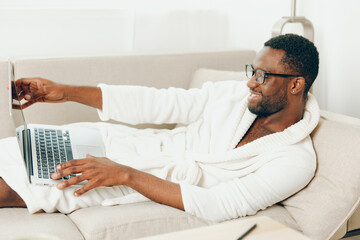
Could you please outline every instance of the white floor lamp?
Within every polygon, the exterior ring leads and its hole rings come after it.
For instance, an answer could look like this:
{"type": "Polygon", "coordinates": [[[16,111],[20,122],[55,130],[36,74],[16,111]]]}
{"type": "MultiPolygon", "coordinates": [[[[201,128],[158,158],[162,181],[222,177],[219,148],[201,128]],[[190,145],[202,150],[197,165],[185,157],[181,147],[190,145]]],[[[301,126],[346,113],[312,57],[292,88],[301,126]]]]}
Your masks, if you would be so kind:
{"type": "Polygon", "coordinates": [[[296,0],[292,0],[291,12],[291,16],[287,16],[283,17],[274,24],[272,32],[272,37],[274,37],[282,34],[283,29],[286,24],[291,23],[299,23],[302,25],[303,29],[304,36],[308,39],[313,42],[314,40],[314,29],[312,24],[309,20],[302,16],[296,16],[296,0]]]}

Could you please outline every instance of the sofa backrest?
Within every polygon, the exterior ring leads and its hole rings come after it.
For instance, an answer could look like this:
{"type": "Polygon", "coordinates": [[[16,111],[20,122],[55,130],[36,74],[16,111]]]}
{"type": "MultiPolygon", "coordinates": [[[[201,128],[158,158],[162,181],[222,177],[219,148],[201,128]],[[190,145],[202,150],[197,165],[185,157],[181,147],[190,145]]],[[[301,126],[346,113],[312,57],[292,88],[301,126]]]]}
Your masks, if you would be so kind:
{"type": "Polygon", "coordinates": [[[304,233],[314,239],[338,239],[333,235],[343,236],[336,232],[344,225],[353,214],[359,206],[360,194],[360,119],[325,111],[321,111],[321,115],[320,122],[311,135],[318,161],[317,168],[315,176],[308,186],[282,203],[299,225],[304,233]]]}
{"type": "MultiPolygon", "coordinates": [[[[208,68],[221,69],[235,71],[243,70],[246,63],[252,62],[256,51],[246,50],[231,51],[196,53],[144,55],[104,56],[84,57],[50,58],[14,58],[10,60],[14,63],[16,79],[27,77],[40,77],[49,79],[63,84],[86,85],[95,86],[99,83],[129,85],[139,85],[160,88],[176,87],[187,88],[196,69],[204,67],[208,68]]],[[[96,110],[79,104],[70,103],[52,104],[43,103],[36,104],[25,110],[25,115],[28,122],[32,123],[55,124],[59,125],[74,122],[90,122],[99,121],[96,110]]],[[[0,138],[4,133],[0,131],[0,138]]],[[[149,127],[147,125],[139,127],[149,127]]],[[[160,127],[156,126],[151,125],[151,127],[160,127]]]]}

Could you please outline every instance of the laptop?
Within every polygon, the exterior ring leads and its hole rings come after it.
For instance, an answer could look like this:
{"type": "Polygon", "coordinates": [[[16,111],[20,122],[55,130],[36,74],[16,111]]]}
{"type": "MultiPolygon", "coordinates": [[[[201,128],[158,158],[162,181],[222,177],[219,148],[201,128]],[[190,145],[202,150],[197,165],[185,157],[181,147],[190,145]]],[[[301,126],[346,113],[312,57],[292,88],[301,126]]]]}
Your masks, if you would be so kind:
{"type": "MultiPolygon", "coordinates": [[[[36,124],[29,124],[26,122],[25,113],[22,107],[22,101],[20,101],[17,89],[13,88],[14,76],[14,67],[12,63],[9,63],[9,101],[10,115],[13,121],[20,150],[22,154],[30,183],[42,185],[57,185],[62,180],[51,180],[52,173],[56,172],[56,166],[61,163],[74,159],[78,159],[85,158],[87,154],[100,157],[105,156],[105,149],[101,134],[98,130],[78,127],[68,127],[52,125],[36,124]],[[18,105],[20,109],[14,109],[13,104],[18,105]]],[[[73,176],[65,176],[63,179],[68,179],[73,176]]],[[[82,185],[86,183],[85,181],[76,185],[82,185]]]]}

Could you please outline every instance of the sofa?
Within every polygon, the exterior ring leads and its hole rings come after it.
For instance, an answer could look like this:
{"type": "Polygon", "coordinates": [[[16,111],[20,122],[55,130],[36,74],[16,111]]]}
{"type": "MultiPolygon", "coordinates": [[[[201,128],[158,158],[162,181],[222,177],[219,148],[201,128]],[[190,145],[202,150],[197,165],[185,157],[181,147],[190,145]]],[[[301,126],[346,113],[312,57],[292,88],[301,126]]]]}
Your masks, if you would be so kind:
{"type": "MultiPolygon", "coordinates": [[[[41,77],[65,84],[86,85],[94,86],[100,83],[149,86],[159,88],[177,87],[181,88],[200,87],[204,81],[245,80],[243,71],[246,63],[251,63],[256,53],[251,50],[226,50],[228,51],[208,52],[153,54],[137,54],[118,56],[48,57],[18,57],[10,59],[0,59],[0,110],[0,119],[3,126],[0,130],[0,138],[15,137],[13,125],[9,116],[8,92],[6,88],[9,77],[9,62],[14,63],[15,77],[41,77]]],[[[359,119],[322,110],[319,124],[311,135],[318,160],[316,174],[310,183],[302,190],[285,200],[244,219],[259,216],[267,216],[304,234],[312,239],[340,239],[346,235],[360,233],[360,123],[359,119]]],[[[23,208],[0,208],[0,239],[21,239],[25,237],[51,236],[55,239],[132,239],[214,224],[213,222],[198,218],[176,209],[150,201],[139,203],[127,204],[108,207],[99,206],[77,210],[69,214],[55,213],[38,213],[31,215],[23,208]]],[[[64,124],[74,122],[95,122],[100,121],[95,110],[80,104],[70,102],[58,104],[37,104],[25,110],[26,121],[31,123],[64,124]]],[[[172,128],[177,126],[171,125],[140,125],[134,127],[145,128],[172,128]]]]}

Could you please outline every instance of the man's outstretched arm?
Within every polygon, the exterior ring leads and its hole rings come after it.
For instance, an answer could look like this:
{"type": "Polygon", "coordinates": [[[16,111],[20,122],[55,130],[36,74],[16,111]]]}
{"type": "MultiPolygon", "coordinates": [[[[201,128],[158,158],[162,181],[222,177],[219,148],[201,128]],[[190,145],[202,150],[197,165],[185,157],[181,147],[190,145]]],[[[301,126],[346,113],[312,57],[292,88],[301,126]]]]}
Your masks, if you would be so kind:
{"type": "MultiPolygon", "coordinates": [[[[25,99],[27,101],[22,105],[24,109],[37,102],[59,103],[61,102],[72,101],[84,104],[102,110],[102,94],[101,89],[97,87],[83,86],[74,86],[58,84],[49,80],[41,78],[23,78],[15,81],[15,84],[11,87],[16,87],[19,95],[19,99],[21,100],[25,99]]],[[[15,99],[15,91],[13,90],[12,92],[15,99]]]]}
{"type": "Polygon", "coordinates": [[[106,158],[99,158],[88,155],[86,159],[81,159],[69,161],[56,166],[58,171],[52,175],[52,179],[58,179],[71,174],[80,173],[81,174],[64,181],[63,181],[57,185],[58,189],[63,189],[88,179],[88,181],[82,188],[74,192],[74,196],[79,196],[94,188],[104,186],[113,186],[124,185],[130,187],[153,201],[183,210],[184,208],[181,193],[180,185],[156,177],[150,174],[122,165],[114,162],[106,158]]]}

